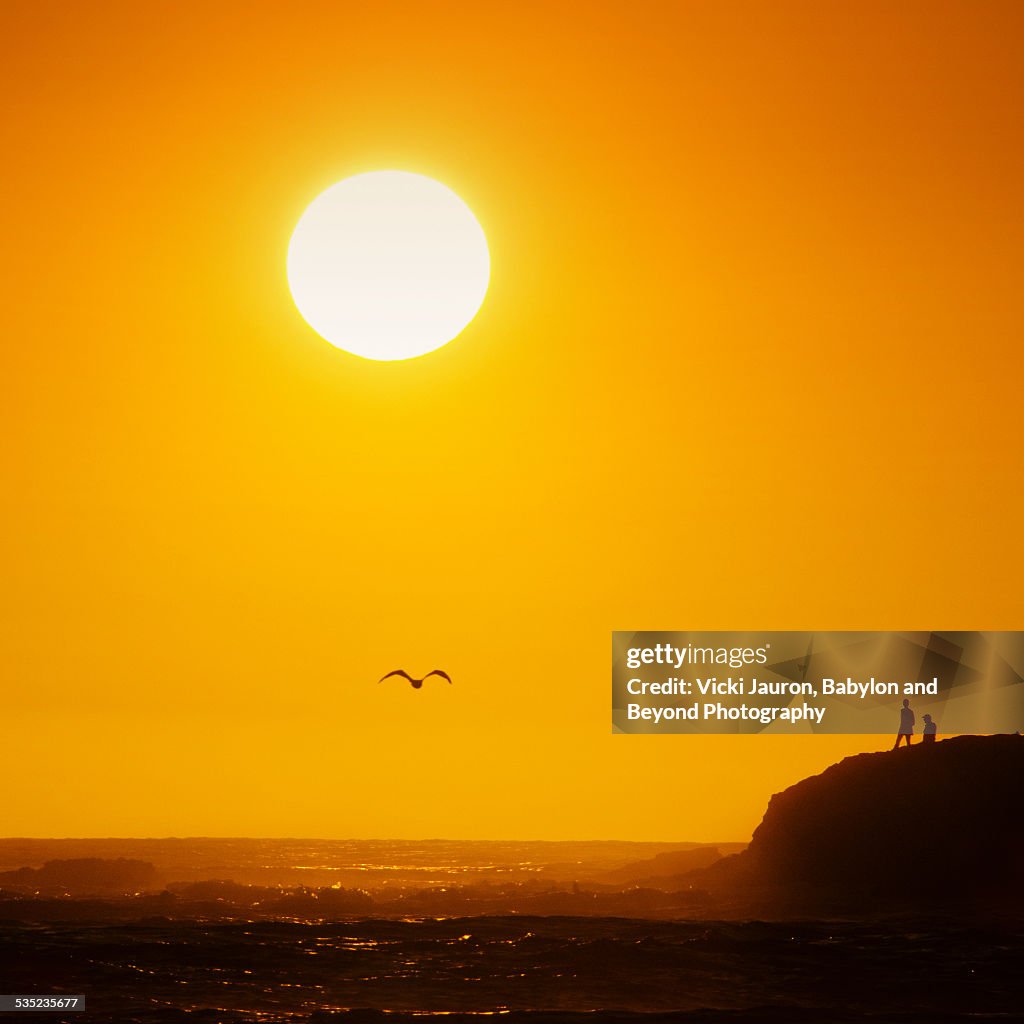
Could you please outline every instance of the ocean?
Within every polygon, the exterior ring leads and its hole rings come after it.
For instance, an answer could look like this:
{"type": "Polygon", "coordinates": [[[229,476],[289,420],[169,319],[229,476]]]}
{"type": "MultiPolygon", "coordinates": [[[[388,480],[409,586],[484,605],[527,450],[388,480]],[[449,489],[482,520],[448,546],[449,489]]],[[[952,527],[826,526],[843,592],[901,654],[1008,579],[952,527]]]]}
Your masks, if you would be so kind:
{"type": "Polygon", "coordinates": [[[0,840],[0,869],[9,872],[0,901],[0,994],[84,994],[84,1013],[42,1014],[43,1020],[96,1024],[403,1024],[435,1017],[447,1024],[467,1024],[497,1015],[511,1024],[610,1024],[614,1022],[705,1024],[932,1024],[1024,1021],[1024,927],[1019,919],[969,921],[951,912],[930,917],[781,921],[713,920],[668,878],[641,880],[693,854],[693,844],[171,839],[135,840],[8,840],[0,840]],[[153,866],[157,882],[144,894],[73,892],[103,877],[76,867],[74,858],[140,858],[153,866]],[[66,874],[45,874],[51,892],[25,890],[24,870],[57,860],[66,874]]]}
{"type": "Polygon", "coordinates": [[[1024,959],[1024,929],[913,921],[766,923],[507,916],[425,920],[215,922],[146,920],[125,924],[75,922],[0,926],[0,959],[5,993],[75,992],[86,995],[86,1013],[47,1018],[94,1024],[169,1024],[176,1021],[277,1024],[322,1021],[386,1021],[394,1024],[436,1016],[449,1024],[493,1014],[515,1021],[606,1022],[639,1018],[646,1021],[827,1022],[868,1021],[925,1024],[1024,1020],[1020,966],[1024,959]]]}

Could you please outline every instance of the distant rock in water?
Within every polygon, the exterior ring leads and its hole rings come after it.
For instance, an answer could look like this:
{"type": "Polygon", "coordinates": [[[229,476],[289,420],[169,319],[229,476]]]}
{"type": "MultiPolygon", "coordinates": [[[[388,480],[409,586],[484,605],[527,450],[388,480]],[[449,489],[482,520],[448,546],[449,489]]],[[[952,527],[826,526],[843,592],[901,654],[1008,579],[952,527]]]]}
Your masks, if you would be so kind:
{"type": "Polygon", "coordinates": [[[155,887],[157,873],[153,864],[141,860],[127,859],[76,858],[48,861],[38,868],[25,867],[12,871],[0,872],[0,888],[16,891],[38,891],[42,893],[58,893],[65,891],[72,895],[82,895],[127,893],[146,890],[155,887]]]}
{"type": "Polygon", "coordinates": [[[742,848],[742,844],[723,844],[725,849],[712,845],[702,845],[687,849],[663,852],[652,858],[633,862],[607,872],[599,877],[598,881],[608,884],[643,886],[658,888],[681,888],[684,884],[683,876],[692,871],[708,867],[721,859],[727,854],[742,848]]]}
{"type": "Polygon", "coordinates": [[[963,736],[932,744],[851,757],[773,797],[747,850],[690,876],[693,885],[706,887],[721,898],[755,896],[760,903],[820,909],[823,903],[839,910],[942,910],[950,902],[979,901],[992,905],[1021,906],[1024,868],[1024,736],[963,736]]]}

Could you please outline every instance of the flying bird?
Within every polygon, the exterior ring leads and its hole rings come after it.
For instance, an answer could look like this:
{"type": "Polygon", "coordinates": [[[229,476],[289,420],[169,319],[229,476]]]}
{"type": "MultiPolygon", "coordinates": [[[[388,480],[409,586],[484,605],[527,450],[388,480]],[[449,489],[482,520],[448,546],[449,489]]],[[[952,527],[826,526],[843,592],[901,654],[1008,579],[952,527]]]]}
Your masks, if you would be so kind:
{"type": "Polygon", "coordinates": [[[439,676],[446,680],[450,685],[453,682],[448,674],[441,670],[435,669],[428,673],[422,678],[416,679],[403,670],[395,670],[387,674],[378,681],[380,683],[393,676],[399,676],[404,678],[409,681],[414,689],[418,689],[422,687],[426,679],[432,676],[439,676]]]}

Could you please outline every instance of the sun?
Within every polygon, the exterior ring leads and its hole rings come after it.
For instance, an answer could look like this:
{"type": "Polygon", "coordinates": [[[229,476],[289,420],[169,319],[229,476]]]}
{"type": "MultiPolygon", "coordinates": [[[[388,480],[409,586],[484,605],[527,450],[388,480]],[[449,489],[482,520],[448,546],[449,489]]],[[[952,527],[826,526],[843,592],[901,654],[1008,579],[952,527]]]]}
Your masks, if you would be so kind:
{"type": "Polygon", "coordinates": [[[309,325],[332,345],[368,359],[386,361],[409,359],[433,351],[455,338],[475,316],[485,298],[490,276],[490,256],[484,232],[471,210],[451,189],[434,179],[414,173],[390,170],[365,173],[344,179],[321,193],[304,211],[291,237],[287,259],[287,276],[294,302],[309,325]]]}

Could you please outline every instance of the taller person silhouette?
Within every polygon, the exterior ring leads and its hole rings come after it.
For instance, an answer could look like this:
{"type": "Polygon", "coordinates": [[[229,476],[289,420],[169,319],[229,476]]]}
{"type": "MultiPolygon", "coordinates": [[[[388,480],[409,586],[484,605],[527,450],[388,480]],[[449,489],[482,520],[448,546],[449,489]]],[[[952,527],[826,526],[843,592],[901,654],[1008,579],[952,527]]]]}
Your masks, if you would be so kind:
{"type": "Polygon", "coordinates": [[[899,729],[893,749],[897,749],[900,745],[901,741],[905,739],[907,747],[911,746],[911,737],[913,733],[915,722],[915,716],[912,710],[908,699],[904,699],[902,708],[900,712],[900,722],[899,729]]]}

